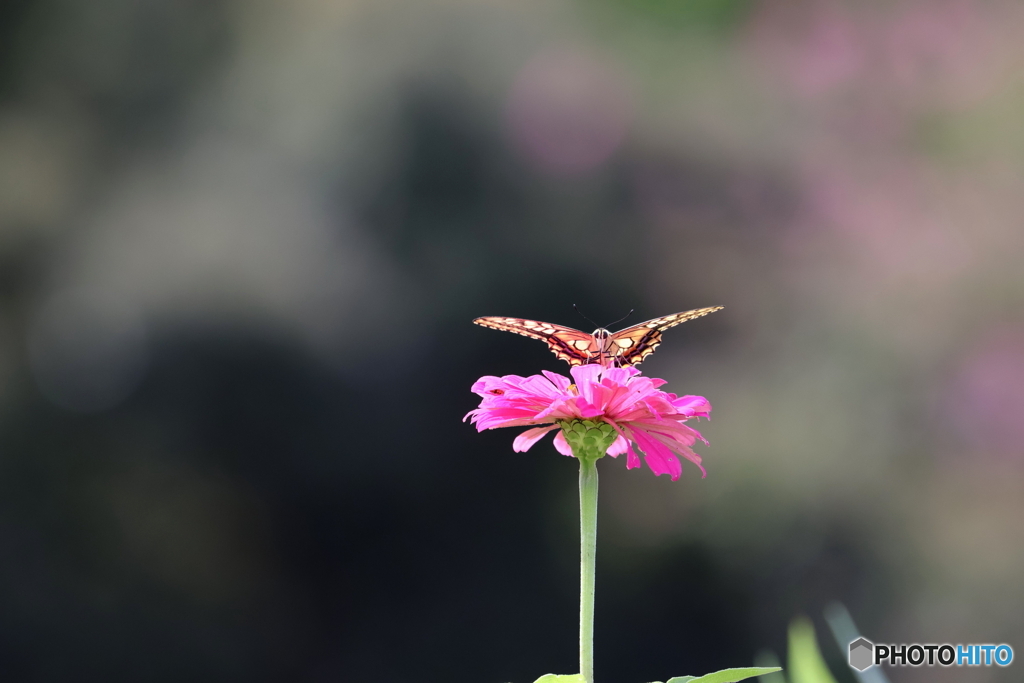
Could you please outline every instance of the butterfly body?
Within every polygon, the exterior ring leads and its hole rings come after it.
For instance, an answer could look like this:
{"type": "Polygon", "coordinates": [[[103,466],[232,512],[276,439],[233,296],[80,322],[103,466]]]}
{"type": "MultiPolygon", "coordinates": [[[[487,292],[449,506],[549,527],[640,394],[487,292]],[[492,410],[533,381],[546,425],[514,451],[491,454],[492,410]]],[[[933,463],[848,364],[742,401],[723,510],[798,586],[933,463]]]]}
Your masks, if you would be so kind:
{"type": "Polygon", "coordinates": [[[473,322],[484,327],[511,332],[543,341],[556,356],[573,366],[596,363],[605,366],[631,366],[639,363],[661,343],[662,332],[683,322],[720,310],[720,306],[692,310],[650,320],[614,333],[602,327],[589,334],[569,327],[527,319],[492,316],[477,318],[473,322]]]}

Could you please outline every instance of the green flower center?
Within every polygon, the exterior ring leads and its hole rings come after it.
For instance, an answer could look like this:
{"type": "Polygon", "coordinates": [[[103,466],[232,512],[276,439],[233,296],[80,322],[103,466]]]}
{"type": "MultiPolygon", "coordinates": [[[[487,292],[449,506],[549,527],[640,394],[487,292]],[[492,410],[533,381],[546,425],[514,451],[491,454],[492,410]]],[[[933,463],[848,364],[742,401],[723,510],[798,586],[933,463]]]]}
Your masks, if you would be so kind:
{"type": "Polygon", "coordinates": [[[589,420],[578,420],[562,421],[560,425],[566,440],[572,449],[574,455],[581,459],[595,460],[606,455],[608,449],[618,436],[614,428],[608,422],[589,420]]]}

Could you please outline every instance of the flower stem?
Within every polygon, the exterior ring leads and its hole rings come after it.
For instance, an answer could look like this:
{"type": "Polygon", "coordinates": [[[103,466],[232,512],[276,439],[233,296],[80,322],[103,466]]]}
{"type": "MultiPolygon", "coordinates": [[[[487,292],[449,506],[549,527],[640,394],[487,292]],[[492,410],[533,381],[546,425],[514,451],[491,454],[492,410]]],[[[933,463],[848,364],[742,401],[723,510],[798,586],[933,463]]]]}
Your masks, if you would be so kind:
{"type": "Polygon", "coordinates": [[[593,637],[596,549],[598,478],[595,458],[580,457],[580,475],[579,479],[580,507],[581,568],[580,573],[580,630],[579,634],[580,672],[587,683],[593,683],[593,637]]]}

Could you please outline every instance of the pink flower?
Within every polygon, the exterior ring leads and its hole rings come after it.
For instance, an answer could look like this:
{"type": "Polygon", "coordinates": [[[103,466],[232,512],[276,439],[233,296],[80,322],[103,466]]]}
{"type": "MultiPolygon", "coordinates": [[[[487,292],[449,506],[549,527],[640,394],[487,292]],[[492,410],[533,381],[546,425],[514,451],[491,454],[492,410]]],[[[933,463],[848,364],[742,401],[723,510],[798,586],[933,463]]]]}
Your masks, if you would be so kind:
{"type": "Polygon", "coordinates": [[[607,442],[606,453],[614,457],[627,452],[627,468],[640,467],[640,460],[633,448],[634,444],[641,450],[650,469],[657,475],[668,473],[673,481],[678,479],[682,469],[676,453],[696,464],[706,476],[700,457],[690,448],[699,439],[707,443],[698,432],[683,423],[691,417],[710,417],[711,405],[703,396],[678,396],[659,390],[666,380],[643,377],[636,368],[614,368],[591,364],[571,368],[572,379],[548,371],[528,377],[512,375],[502,377],[484,376],[473,385],[472,391],[483,397],[480,406],[466,415],[479,431],[501,427],[541,425],[522,432],[512,446],[517,453],[526,451],[547,433],[561,427],[554,439],[555,449],[567,456],[575,455],[566,435],[580,448],[596,447],[600,450],[607,442]],[[608,435],[608,440],[601,442],[601,433],[608,435]]]}

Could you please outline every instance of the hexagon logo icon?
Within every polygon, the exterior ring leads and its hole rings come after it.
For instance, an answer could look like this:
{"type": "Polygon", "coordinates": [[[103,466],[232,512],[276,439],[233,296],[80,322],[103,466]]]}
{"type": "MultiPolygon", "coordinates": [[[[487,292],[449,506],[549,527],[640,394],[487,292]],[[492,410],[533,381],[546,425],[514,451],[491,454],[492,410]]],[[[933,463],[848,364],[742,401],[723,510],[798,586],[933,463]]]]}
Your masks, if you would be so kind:
{"type": "Polygon", "coordinates": [[[873,651],[874,647],[873,643],[862,637],[861,637],[849,644],[849,662],[850,666],[857,670],[862,672],[873,665],[873,651]]]}

